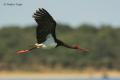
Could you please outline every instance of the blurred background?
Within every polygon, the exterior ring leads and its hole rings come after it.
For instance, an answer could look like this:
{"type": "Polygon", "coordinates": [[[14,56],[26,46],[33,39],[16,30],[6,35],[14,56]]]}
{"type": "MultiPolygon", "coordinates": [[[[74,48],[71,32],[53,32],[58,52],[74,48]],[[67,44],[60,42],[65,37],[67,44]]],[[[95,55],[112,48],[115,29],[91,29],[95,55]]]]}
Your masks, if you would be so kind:
{"type": "Polygon", "coordinates": [[[93,74],[97,72],[102,72],[103,76],[106,75],[110,74],[106,72],[111,72],[110,75],[114,71],[118,75],[120,75],[119,73],[120,67],[120,53],[119,55],[120,49],[120,15],[119,5],[120,1],[118,0],[64,0],[1,0],[0,3],[0,72],[6,71],[10,71],[38,72],[54,71],[59,73],[61,70],[63,73],[68,71],[80,73],[85,71],[87,72],[92,71],[88,74],[93,74]],[[18,50],[23,49],[27,49],[36,42],[36,36],[35,31],[36,23],[32,17],[32,16],[36,9],[38,9],[39,8],[45,8],[53,17],[57,22],[57,26],[56,33],[59,39],[63,40],[64,41],[69,44],[80,44],[81,47],[88,48],[89,52],[88,53],[84,53],[69,49],[63,48],[60,47],[55,49],[47,50],[38,49],[33,51],[28,54],[17,55],[14,53],[18,50]]]}

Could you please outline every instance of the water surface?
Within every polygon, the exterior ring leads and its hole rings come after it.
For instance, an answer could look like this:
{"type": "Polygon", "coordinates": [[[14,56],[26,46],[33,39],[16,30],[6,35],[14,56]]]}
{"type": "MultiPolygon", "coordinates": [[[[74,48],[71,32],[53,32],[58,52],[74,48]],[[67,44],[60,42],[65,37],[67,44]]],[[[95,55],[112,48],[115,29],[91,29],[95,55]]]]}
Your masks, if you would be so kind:
{"type": "Polygon", "coordinates": [[[32,77],[34,78],[30,77],[0,77],[0,80],[120,80],[120,77],[104,77],[106,78],[102,77],[86,77],[88,78],[82,77],[49,77],[45,76],[47,77],[32,77]]]}

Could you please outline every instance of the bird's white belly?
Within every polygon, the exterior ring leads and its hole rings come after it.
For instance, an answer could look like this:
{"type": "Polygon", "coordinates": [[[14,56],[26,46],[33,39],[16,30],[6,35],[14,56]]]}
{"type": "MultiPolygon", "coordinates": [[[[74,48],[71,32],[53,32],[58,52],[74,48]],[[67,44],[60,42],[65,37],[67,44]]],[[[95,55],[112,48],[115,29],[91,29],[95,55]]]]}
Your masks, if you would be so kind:
{"type": "Polygon", "coordinates": [[[57,44],[54,40],[54,39],[51,34],[49,34],[46,39],[46,41],[40,44],[37,45],[42,45],[42,48],[46,48],[44,49],[51,48],[55,48],[57,44]]]}

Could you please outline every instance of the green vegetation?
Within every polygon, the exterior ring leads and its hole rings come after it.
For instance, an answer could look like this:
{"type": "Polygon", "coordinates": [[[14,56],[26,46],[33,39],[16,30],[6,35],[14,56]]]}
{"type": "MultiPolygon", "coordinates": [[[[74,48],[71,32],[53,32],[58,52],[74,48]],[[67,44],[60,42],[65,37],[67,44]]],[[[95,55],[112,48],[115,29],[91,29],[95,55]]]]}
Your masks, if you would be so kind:
{"type": "Polygon", "coordinates": [[[4,27],[0,29],[0,70],[34,70],[32,71],[44,69],[46,68],[55,69],[60,67],[66,69],[84,69],[90,67],[91,67],[95,69],[100,69],[104,68],[111,69],[115,69],[120,70],[120,35],[120,28],[115,28],[111,26],[107,25],[103,25],[99,27],[98,27],[91,25],[84,24],[79,26],[79,27],[74,29],[72,28],[68,25],[64,25],[60,24],[61,25],[58,25],[56,32],[58,38],[71,45],[74,44],[80,44],[81,48],[82,47],[90,49],[88,53],[83,53],[75,50],[69,49],[63,47],[59,47],[54,49],[47,50],[39,49],[34,50],[28,54],[17,55],[14,53],[18,50],[25,49],[29,49],[32,44],[36,43],[35,26],[29,26],[22,28],[18,26],[10,27],[4,27]]]}

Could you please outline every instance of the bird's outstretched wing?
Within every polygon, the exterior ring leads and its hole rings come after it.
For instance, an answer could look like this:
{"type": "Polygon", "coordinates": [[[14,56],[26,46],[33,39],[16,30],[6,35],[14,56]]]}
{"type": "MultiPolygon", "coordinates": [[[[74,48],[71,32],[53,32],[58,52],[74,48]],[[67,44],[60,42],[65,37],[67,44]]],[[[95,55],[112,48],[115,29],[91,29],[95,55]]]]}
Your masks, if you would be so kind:
{"type": "Polygon", "coordinates": [[[46,10],[42,8],[43,9],[36,10],[36,11],[33,16],[38,25],[36,29],[36,33],[37,41],[39,44],[45,41],[48,34],[52,34],[52,36],[56,39],[55,31],[56,23],[54,19],[52,17],[46,10]]]}

